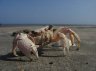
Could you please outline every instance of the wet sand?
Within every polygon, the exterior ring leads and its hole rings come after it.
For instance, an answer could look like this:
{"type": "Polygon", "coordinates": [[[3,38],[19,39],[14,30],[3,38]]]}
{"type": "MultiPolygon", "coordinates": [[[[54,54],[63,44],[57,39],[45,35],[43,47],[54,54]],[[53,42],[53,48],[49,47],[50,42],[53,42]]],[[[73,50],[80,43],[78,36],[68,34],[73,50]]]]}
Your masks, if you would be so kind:
{"type": "MultiPolygon", "coordinates": [[[[13,37],[10,36],[12,32],[17,30],[24,29],[32,29],[32,30],[41,27],[39,26],[35,27],[29,26],[31,27],[26,26],[28,27],[0,27],[0,71],[96,71],[96,28],[87,27],[83,28],[85,27],[71,27],[72,29],[78,33],[81,39],[81,46],[79,51],[75,51],[76,47],[71,48],[70,53],[70,55],[69,56],[65,56],[64,58],[63,53],[63,51],[59,48],[52,48],[54,47],[48,48],[44,48],[43,51],[44,55],[43,53],[39,58],[39,60],[35,60],[31,62],[29,62],[27,58],[24,56],[18,53],[19,55],[19,57],[16,57],[12,56],[11,52],[12,44],[11,45],[13,37]]],[[[34,59],[34,56],[33,57],[34,59]]]]}

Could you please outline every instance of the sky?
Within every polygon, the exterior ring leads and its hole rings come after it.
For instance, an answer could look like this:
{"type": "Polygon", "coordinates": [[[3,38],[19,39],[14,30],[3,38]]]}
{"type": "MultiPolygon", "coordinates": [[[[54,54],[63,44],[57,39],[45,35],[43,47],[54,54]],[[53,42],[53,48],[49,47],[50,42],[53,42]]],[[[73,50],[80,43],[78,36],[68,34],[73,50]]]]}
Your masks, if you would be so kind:
{"type": "Polygon", "coordinates": [[[96,0],[0,0],[0,23],[5,24],[96,24],[96,0]]]}

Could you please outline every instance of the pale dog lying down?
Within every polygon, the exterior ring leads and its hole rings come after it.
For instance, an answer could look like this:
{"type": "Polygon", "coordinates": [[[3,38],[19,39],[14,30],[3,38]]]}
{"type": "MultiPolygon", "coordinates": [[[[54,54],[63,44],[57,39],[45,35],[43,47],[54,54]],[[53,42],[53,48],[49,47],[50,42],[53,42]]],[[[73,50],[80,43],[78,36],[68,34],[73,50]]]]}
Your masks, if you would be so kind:
{"type": "Polygon", "coordinates": [[[33,52],[33,53],[38,59],[38,53],[37,48],[33,42],[29,39],[27,34],[22,33],[18,34],[17,35],[13,41],[14,42],[16,43],[13,43],[13,54],[16,55],[17,55],[15,51],[16,47],[17,46],[23,54],[31,60],[32,60],[32,56],[31,52],[33,52]]]}

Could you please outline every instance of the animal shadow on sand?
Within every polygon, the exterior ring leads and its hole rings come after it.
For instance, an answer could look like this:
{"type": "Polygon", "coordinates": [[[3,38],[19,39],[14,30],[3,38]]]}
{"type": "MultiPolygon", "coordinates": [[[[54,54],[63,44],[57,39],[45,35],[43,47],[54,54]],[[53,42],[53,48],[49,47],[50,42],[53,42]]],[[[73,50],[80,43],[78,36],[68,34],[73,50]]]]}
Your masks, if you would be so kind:
{"type": "Polygon", "coordinates": [[[55,57],[53,58],[61,57],[65,57],[65,55],[41,55],[41,57],[55,57]]]}
{"type": "MultiPolygon", "coordinates": [[[[21,59],[25,55],[20,52],[20,51],[17,51],[17,53],[19,56],[18,57],[15,56],[12,53],[9,53],[5,55],[0,55],[0,61],[21,61],[21,62],[26,62],[26,60],[21,59]]],[[[46,55],[44,52],[46,52],[46,51],[54,51],[53,49],[46,49],[46,48],[45,49],[39,48],[37,50],[38,50],[38,53],[40,57],[66,57],[64,55],[46,55]]],[[[29,60],[27,60],[28,62],[29,60]]],[[[56,50],[55,50],[56,51],[56,50]]],[[[60,50],[59,50],[60,51],[60,50]]]]}
{"type": "Polygon", "coordinates": [[[5,55],[0,55],[0,60],[3,61],[20,61],[25,62],[25,60],[23,60],[19,57],[25,56],[19,51],[17,51],[17,54],[20,56],[17,57],[12,55],[14,54],[10,53],[9,53],[5,55]]]}
{"type": "MultiPolygon", "coordinates": [[[[15,56],[11,53],[6,54],[4,55],[0,55],[0,61],[17,61],[26,62],[30,62],[30,60],[28,58],[26,61],[25,57],[24,57],[25,56],[21,51],[17,51],[17,55],[20,55],[16,57],[17,56],[15,56]],[[23,56],[24,58],[24,59],[23,61],[23,56]]],[[[40,57],[43,53],[44,55],[43,50],[42,48],[38,48],[38,54],[40,57]]],[[[32,54],[33,54],[33,53],[32,52],[32,54]]]]}
{"type": "Polygon", "coordinates": [[[50,53],[50,51],[53,51],[54,54],[54,51],[63,51],[61,50],[49,48],[38,48],[38,53],[40,57],[65,57],[65,55],[64,54],[56,55],[51,55],[49,54],[45,55],[47,54],[43,52],[47,52],[46,51],[50,53]]]}

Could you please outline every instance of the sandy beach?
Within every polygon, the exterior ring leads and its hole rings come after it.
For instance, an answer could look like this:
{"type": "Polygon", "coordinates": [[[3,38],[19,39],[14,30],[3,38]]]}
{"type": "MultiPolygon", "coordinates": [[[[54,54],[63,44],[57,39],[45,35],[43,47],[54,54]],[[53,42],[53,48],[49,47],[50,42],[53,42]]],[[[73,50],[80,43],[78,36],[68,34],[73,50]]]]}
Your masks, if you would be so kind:
{"type": "MultiPolygon", "coordinates": [[[[96,71],[96,28],[88,27],[71,27],[71,29],[72,29],[76,32],[77,32],[81,39],[81,46],[79,51],[75,51],[76,47],[71,48],[70,53],[70,55],[69,56],[65,56],[64,58],[63,53],[63,51],[59,48],[43,48],[43,50],[44,54],[43,54],[38,58],[40,59],[35,61],[29,62],[28,63],[28,59],[25,56],[18,53],[19,55],[19,57],[16,57],[12,56],[11,51],[12,47],[12,43],[13,37],[10,36],[12,32],[17,31],[15,30],[28,29],[32,30],[42,27],[40,26],[26,26],[28,27],[23,26],[21,27],[0,27],[0,71],[96,71]]],[[[58,28],[58,26],[55,27],[58,28]]],[[[33,57],[34,59],[34,56],[33,57]]]]}

